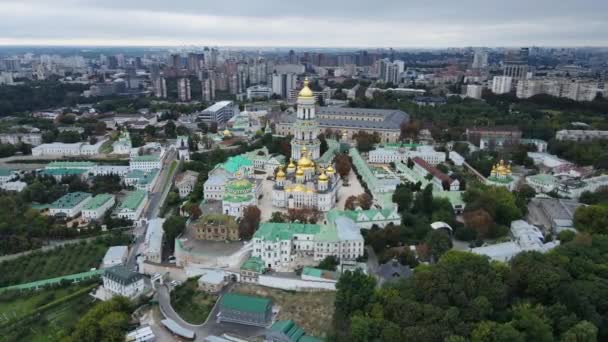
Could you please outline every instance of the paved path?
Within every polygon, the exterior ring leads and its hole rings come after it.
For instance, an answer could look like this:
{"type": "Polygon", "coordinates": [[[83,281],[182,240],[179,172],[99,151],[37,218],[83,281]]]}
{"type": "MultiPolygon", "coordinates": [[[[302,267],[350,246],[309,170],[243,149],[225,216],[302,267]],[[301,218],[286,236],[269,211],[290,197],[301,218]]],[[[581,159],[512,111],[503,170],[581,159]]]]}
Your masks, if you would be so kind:
{"type": "Polygon", "coordinates": [[[184,328],[194,331],[196,335],[196,341],[203,341],[206,336],[213,335],[220,336],[225,333],[234,335],[247,337],[262,336],[266,330],[265,328],[256,327],[233,323],[218,323],[216,319],[219,312],[219,302],[222,295],[229,292],[232,288],[232,283],[223,289],[214,307],[208,317],[206,322],[200,325],[193,325],[183,320],[175,311],[171,306],[169,288],[165,285],[159,287],[157,291],[157,297],[161,311],[166,317],[171,319],[184,328]]]}

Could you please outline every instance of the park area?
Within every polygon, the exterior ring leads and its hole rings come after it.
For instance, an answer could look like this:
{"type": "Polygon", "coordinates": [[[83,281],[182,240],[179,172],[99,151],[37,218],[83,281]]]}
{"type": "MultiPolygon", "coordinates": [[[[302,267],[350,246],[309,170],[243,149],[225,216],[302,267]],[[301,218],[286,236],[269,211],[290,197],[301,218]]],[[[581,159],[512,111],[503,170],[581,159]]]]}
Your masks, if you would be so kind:
{"type": "Polygon", "coordinates": [[[189,323],[198,325],[204,323],[216,302],[217,296],[198,290],[197,279],[189,279],[184,283],[176,287],[171,293],[171,304],[174,309],[180,316],[184,320],[189,323]]]}
{"type": "Polygon", "coordinates": [[[75,285],[48,288],[40,291],[24,292],[8,292],[0,293],[0,341],[21,341],[36,342],[59,341],[68,336],[80,318],[91,306],[93,300],[88,294],[97,283],[86,282],[75,285]]]}
{"type": "Polygon", "coordinates": [[[273,306],[278,306],[280,310],[278,316],[278,320],[287,320],[291,319],[303,328],[307,334],[322,338],[326,336],[327,332],[331,330],[334,310],[334,305],[336,293],[328,291],[318,292],[301,292],[287,291],[259,286],[260,285],[238,283],[232,292],[269,298],[273,301],[273,306]]]}
{"type": "Polygon", "coordinates": [[[125,244],[129,243],[129,237],[124,235],[118,235],[112,234],[86,242],[82,242],[58,247],[52,250],[41,252],[36,252],[14,259],[6,261],[0,263],[0,288],[12,285],[27,283],[35,281],[88,271],[92,268],[98,268],[109,246],[125,244]]]}

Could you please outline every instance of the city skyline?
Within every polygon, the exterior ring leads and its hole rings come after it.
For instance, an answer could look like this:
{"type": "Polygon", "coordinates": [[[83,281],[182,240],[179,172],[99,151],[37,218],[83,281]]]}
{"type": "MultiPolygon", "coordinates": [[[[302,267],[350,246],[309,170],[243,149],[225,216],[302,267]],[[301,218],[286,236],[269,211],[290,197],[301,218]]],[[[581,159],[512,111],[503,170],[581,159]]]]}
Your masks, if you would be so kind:
{"type": "Polygon", "coordinates": [[[78,0],[59,0],[50,5],[46,1],[35,0],[26,2],[6,1],[0,4],[0,45],[123,46],[164,46],[209,45],[244,47],[363,47],[432,48],[466,46],[497,46],[506,47],[531,45],[580,47],[585,46],[608,46],[606,12],[608,4],[597,0],[555,2],[543,0],[532,3],[520,0],[493,4],[476,0],[470,0],[456,6],[446,0],[436,1],[433,6],[405,1],[386,1],[381,4],[365,2],[323,2],[314,0],[303,3],[272,1],[263,5],[244,1],[202,3],[195,1],[181,1],[178,7],[163,1],[136,1],[122,2],[111,0],[102,3],[78,0]]]}

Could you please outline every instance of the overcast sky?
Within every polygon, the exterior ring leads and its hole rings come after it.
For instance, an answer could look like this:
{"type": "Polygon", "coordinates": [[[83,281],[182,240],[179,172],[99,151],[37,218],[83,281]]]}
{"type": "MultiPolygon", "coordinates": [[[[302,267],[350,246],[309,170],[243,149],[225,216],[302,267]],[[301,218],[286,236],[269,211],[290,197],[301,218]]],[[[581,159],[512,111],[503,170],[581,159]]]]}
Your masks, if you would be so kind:
{"type": "Polygon", "coordinates": [[[408,47],[505,46],[608,46],[608,0],[348,0],[316,0],[302,1],[280,0],[104,0],[0,0],[0,45],[192,45],[340,47],[408,47]]]}

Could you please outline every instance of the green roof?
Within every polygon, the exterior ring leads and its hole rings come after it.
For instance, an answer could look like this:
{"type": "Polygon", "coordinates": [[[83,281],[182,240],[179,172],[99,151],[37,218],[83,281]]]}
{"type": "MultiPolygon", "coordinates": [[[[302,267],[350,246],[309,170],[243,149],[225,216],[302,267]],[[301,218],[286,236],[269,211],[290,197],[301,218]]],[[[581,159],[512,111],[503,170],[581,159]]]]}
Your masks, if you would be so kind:
{"type": "Polygon", "coordinates": [[[345,210],[343,211],[335,209],[332,209],[327,215],[330,221],[334,221],[337,217],[341,216],[345,216],[351,219],[357,223],[359,215],[363,214],[367,217],[369,221],[373,221],[379,212],[384,219],[388,218],[393,212],[393,208],[386,208],[384,209],[379,209],[357,210],[345,210]]]}
{"type": "Polygon", "coordinates": [[[113,198],[113,196],[109,194],[99,194],[95,196],[83,207],[83,210],[93,210],[97,209],[109,201],[113,198]]]}
{"type": "Polygon", "coordinates": [[[50,163],[46,166],[47,170],[49,168],[87,168],[94,167],[96,164],[92,162],[86,161],[55,161],[50,163]]]}
{"type": "Polygon", "coordinates": [[[68,209],[74,207],[83,201],[91,197],[91,194],[83,192],[73,192],[65,195],[60,198],[52,203],[51,202],[50,208],[55,209],[68,209]]]}
{"type": "Polygon", "coordinates": [[[36,288],[48,285],[60,283],[62,280],[79,281],[93,277],[99,276],[106,271],[103,269],[96,270],[90,271],[80,273],[62,276],[54,278],[45,279],[32,282],[9,286],[0,289],[0,291],[9,290],[20,290],[27,289],[36,288]]]}
{"type": "Polygon", "coordinates": [[[241,265],[240,269],[243,270],[253,271],[261,274],[265,267],[263,262],[260,257],[251,257],[241,265]]]}
{"type": "Polygon", "coordinates": [[[301,337],[305,334],[305,331],[297,325],[295,323],[293,320],[283,320],[275,322],[270,329],[274,331],[283,333],[288,337],[290,341],[296,342],[301,337]]]}
{"type": "Polygon", "coordinates": [[[151,154],[153,155],[144,155],[135,157],[130,160],[132,161],[139,162],[158,161],[160,160],[160,155],[156,154],[151,154]]]}
{"type": "Polygon", "coordinates": [[[244,312],[263,313],[267,311],[271,305],[271,300],[266,298],[260,297],[249,296],[231,293],[228,293],[221,297],[220,307],[244,312]]]}
{"type": "Polygon", "coordinates": [[[252,166],[253,164],[251,160],[241,155],[236,155],[238,156],[231,157],[223,164],[223,168],[227,171],[231,173],[236,173],[241,167],[252,166]]]}
{"type": "Polygon", "coordinates": [[[133,170],[129,171],[125,177],[126,178],[136,178],[137,180],[137,184],[141,184],[142,185],[151,183],[154,178],[155,178],[159,171],[158,169],[153,169],[149,171],[137,170],[133,170]]]}
{"type": "Polygon", "coordinates": [[[538,183],[552,185],[557,183],[557,178],[552,175],[546,174],[538,174],[536,175],[528,176],[527,178],[532,180],[533,181],[538,183]]]}
{"type": "Polygon", "coordinates": [[[337,279],[337,273],[335,272],[330,271],[316,268],[308,267],[304,267],[303,272],[302,270],[302,275],[304,275],[321,278],[334,280],[337,279]]]}
{"type": "Polygon", "coordinates": [[[297,341],[300,342],[322,342],[323,340],[317,338],[312,336],[306,335],[304,336],[303,336],[297,341]]]}
{"type": "Polygon", "coordinates": [[[128,193],[126,197],[123,200],[119,207],[119,209],[123,209],[136,210],[139,206],[146,196],[146,192],[142,190],[136,190],[128,193]]]}
{"type": "Polygon", "coordinates": [[[84,170],[86,169],[68,168],[55,168],[51,169],[46,169],[42,172],[44,175],[53,176],[65,176],[76,175],[80,175],[88,171],[84,170]]]}
{"type": "Polygon", "coordinates": [[[230,190],[237,191],[243,191],[250,190],[253,188],[253,184],[248,180],[243,178],[244,179],[239,179],[233,180],[227,183],[226,185],[226,189],[230,191],[230,190]]]}
{"type": "Polygon", "coordinates": [[[254,238],[260,238],[266,240],[290,240],[294,234],[306,234],[315,235],[321,233],[321,226],[316,224],[288,223],[281,223],[265,222],[260,225],[260,227],[254,235],[254,238]]]}
{"type": "Polygon", "coordinates": [[[249,202],[250,201],[253,199],[253,195],[226,195],[223,197],[223,201],[233,203],[249,202]]]}
{"type": "Polygon", "coordinates": [[[11,175],[12,174],[12,170],[5,168],[0,168],[0,177],[6,177],[11,175]]]}

